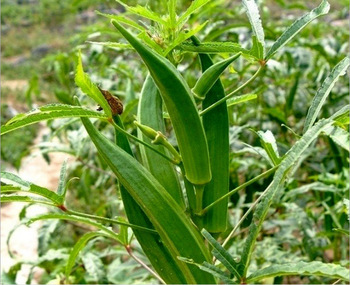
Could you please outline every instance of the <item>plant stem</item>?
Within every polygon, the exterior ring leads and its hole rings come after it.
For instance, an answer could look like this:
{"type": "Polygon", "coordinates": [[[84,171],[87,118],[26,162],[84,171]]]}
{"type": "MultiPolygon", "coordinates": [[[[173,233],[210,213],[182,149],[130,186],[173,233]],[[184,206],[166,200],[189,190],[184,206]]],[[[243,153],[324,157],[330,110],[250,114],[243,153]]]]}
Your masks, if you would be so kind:
{"type": "Polygon", "coordinates": [[[155,152],[171,162],[172,163],[177,165],[178,163],[177,161],[173,159],[162,153],[149,144],[143,141],[135,136],[132,135],[123,129],[118,126],[114,121],[115,120],[110,120],[112,121],[109,121],[115,128],[118,131],[124,134],[132,139],[145,146],[149,148],[155,152]]]}
{"type": "Polygon", "coordinates": [[[196,205],[195,214],[197,215],[201,215],[203,203],[203,194],[205,185],[195,185],[196,199],[196,205]]]}
{"type": "Polygon", "coordinates": [[[65,212],[65,213],[69,215],[78,216],[82,217],[89,218],[100,221],[112,223],[122,225],[135,229],[149,232],[155,234],[158,232],[152,229],[151,229],[136,225],[123,222],[113,219],[97,216],[79,212],[67,209],[65,212]]]}
{"type": "Polygon", "coordinates": [[[149,272],[155,277],[163,284],[166,284],[166,282],[155,272],[141,260],[133,254],[132,250],[130,245],[126,245],[125,247],[129,255],[137,262],[149,272]]]}
{"type": "Polygon", "coordinates": [[[278,167],[278,165],[268,170],[252,179],[246,182],[234,189],[230,191],[226,194],[215,201],[209,205],[201,211],[201,215],[204,215],[210,209],[218,203],[225,199],[229,197],[238,191],[263,178],[268,176],[274,172],[278,167]]]}
{"type": "Polygon", "coordinates": [[[252,77],[239,87],[227,95],[223,98],[219,100],[207,108],[203,110],[199,113],[200,115],[201,116],[205,114],[226,101],[234,95],[240,91],[248,85],[255,80],[255,79],[260,73],[263,69],[265,65],[263,64],[262,64],[252,77]]]}

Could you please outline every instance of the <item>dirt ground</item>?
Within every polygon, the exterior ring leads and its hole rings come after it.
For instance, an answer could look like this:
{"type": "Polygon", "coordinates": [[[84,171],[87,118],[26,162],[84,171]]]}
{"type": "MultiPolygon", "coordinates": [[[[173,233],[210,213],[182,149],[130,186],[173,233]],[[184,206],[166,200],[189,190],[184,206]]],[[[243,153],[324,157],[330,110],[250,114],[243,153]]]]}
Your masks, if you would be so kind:
{"type": "MultiPolygon", "coordinates": [[[[60,169],[63,162],[67,155],[60,153],[53,153],[49,154],[52,161],[49,166],[38,151],[34,150],[31,155],[23,159],[19,172],[7,169],[7,171],[18,174],[21,178],[52,190],[56,190],[58,184],[60,169]]],[[[36,222],[29,227],[22,226],[16,230],[10,241],[11,248],[18,258],[22,260],[35,260],[37,257],[38,235],[38,230],[40,226],[40,222],[36,222]]],[[[1,269],[6,271],[18,261],[10,257],[7,251],[7,247],[6,242],[8,235],[11,230],[19,221],[18,215],[25,204],[21,203],[11,203],[1,206],[1,269]]],[[[23,266],[17,277],[16,284],[25,284],[29,273],[30,266],[23,266]]],[[[35,216],[45,212],[47,208],[37,205],[35,205],[28,208],[28,216],[35,216]]],[[[47,131],[43,128],[39,133],[34,143],[40,142],[42,135],[47,131]]],[[[38,269],[35,274],[41,274],[38,269]]],[[[38,284],[33,282],[32,284],[38,284]]]]}

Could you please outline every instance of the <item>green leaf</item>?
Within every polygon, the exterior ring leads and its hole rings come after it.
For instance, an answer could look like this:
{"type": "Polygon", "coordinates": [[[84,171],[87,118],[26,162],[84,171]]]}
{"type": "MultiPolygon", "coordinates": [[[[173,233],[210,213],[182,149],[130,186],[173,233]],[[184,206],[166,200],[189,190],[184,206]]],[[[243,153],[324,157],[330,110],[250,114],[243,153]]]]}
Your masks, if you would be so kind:
{"type": "Polygon", "coordinates": [[[209,42],[199,43],[199,45],[194,45],[193,43],[189,42],[184,42],[178,46],[179,49],[185,51],[189,52],[204,53],[211,53],[209,54],[217,53],[236,53],[241,52],[243,56],[245,56],[252,59],[257,59],[251,53],[251,51],[241,47],[241,45],[237,43],[227,42],[209,42]]]}
{"type": "MultiPolygon", "coordinates": [[[[251,256],[255,243],[263,222],[271,205],[273,200],[277,193],[283,189],[283,185],[288,171],[297,162],[304,152],[309,146],[318,136],[322,131],[333,124],[333,119],[332,117],[328,119],[322,119],[305,133],[293,146],[286,154],[274,176],[273,180],[264,193],[262,198],[255,211],[253,217],[249,230],[249,233],[244,245],[241,257],[241,261],[239,267],[239,271],[242,276],[245,276],[249,265],[251,256]]],[[[334,117],[344,111],[344,108],[334,114],[334,117]]]]}
{"type": "Polygon", "coordinates": [[[252,56],[260,60],[262,60],[264,57],[264,48],[262,44],[257,40],[256,36],[253,36],[252,38],[253,44],[251,49],[250,52],[252,56]]]}
{"type": "Polygon", "coordinates": [[[349,269],[342,266],[336,264],[324,263],[317,261],[308,262],[300,261],[295,263],[278,264],[267,267],[256,271],[247,278],[247,283],[254,283],[264,278],[279,276],[294,275],[301,276],[299,275],[322,276],[337,279],[341,279],[349,282],[349,269]]]}
{"type": "Polygon", "coordinates": [[[350,135],[348,131],[346,131],[339,127],[335,126],[331,126],[331,127],[325,129],[324,132],[325,133],[337,144],[344,149],[349,152],[350,150],[349,148],[350,144],[350,135]]]}
{"type": "MultiPolygon", "coordinates": [[[[154,177],[136,160],[120,148],[109,141],[101,134],[97,130],[88,119],[82,118],[83,123],[99,153],[119,179],[120,182],[139,205],[150,220],[159,234],[164,244],[167,248],[174,259],[178,256],[192,257],[196,262],[210,261],[210,255],[198,232],[186,215],[183,210],[173,199],[154,177]]],[[[214,283],[215,281],[212,276],[205,274],[198,269],[178,262],[178,265],[186,278],[187,282],[198,283],[202,282],[207,283],[214,283]]]]}
{"type": "Polygon", "coordinates": [[[192,36],[196,34],[205,27],[205,25],[209,22],[207,21],[202,24],[197,26],[192,30],[192,29],[189,31],[180,31],[177,36],[170,44],[163,53],[164,57],[165,56],[172,50],[179,45],[192,36]]]}
{"type": "Polygon", "coordinates": [[[95,253],[91,252],[86,252],[82,257],[83,264],[87,274],[86,278],[88,283],[90,284],[93,282],[97,284],[105,284],[107,283],[106,276],[106,271],[104,266],[100,258],[95,253]]]}
{"type": "Polygon", "coordinates": [[[40,107],[25,114],[19,114],[14,117],[4,125],[1,126],[1,135],[5,134],[20,128],[36,123],[47,120],[60,118],[77,117],[83,117],[98,118],[105,121],[107,120],[107,116],[100,112],[90,110],[86,108],[75,106],[60,104],[51,104],[46,106],[40,107]]]}
{"type": "Polygon", "coordinates": [[[130,44],[126,44],[114,42],[101,42],[87,41],[88,43],[93,44],[104,46],[110,48],[119,50],[120,49],[132,49],[132,46],[130,44]]]}
{"type": "Polygon", "coordinates": [[[46,188],[37,185],[27,181],[22,180],[21,178],[14,174],[6,172],[1,172],[1,182],[6,184],[9,185],[16,186],[13,189],[9,188],[2,189],[2,193],[17,191],[21,191],[33,194],[39,195],[51,201],[56,205],[60,205],[64,202],[63,201],[64,198],[58,195],[54,192],[46,188]],[[16,188],[17,187],[21,188],[20,189],[16,188]]]}
{"type": "Polygon", "coordinates": [[[227,274],[217,267],[207,262],[203,262],[202,264],[195,263],[192,259],[190,259],[182,257],[178,257],[178,259],[184,262],[195,265],[196,266],[202,270],[209,273],[223,281],[226,284],[235,284],[229,277],[227,274]]]}
{"type": "Polygon", "coordinates": [[[275,166],[279,164],[281,160],[279,156],[276,140],[272,132],[268,130],[266,132],[260,131],[257,132],[257,134],[260,138],[262,145],[269,157],[272,162],[273,165],[271,166],[275,166]]]}
{"type": "Polygon", "coordinates": [[[145,29],[144,27],[129,19],[122,15],[120,15],[108,14],[97,11],[95,11],[97,14],[110,19],[112,20],[113,19],[128,25],[142,32],[146,30],[145,29]]]}
{"type": "MultiPolygon", "coordinates": [[[[263,59],[265,55],[265,38],[260,15],[258,7],[255,1],[253,0],[243,0],[243,6],[245,7],[247,15],[251,25],[253,32],[254,35],[259,46],[259,49],[261,49],[261,52],[257,53],[258,57],[259,59],[263,59]]],[[[254,37],[253,40],[254,42],[254,37]]]]}
{"type": "Polygon", "coordinates": [[[29,196],[11,195],[3,195],[0,197],[0,201],[3,203],[12,202],[19,202],[34,203],[46,205],[51,206],[56,206],[48,200],[46,199],[29,197],[29,196]]]}
{"type": "Polygon", "coordinates": [[[65,159],[61,167],[59,179],[59,184],[57,190],[57,194],[60,196],[65,197],[66,191],[67,190],[65,186],[66,173],[67,169],[67,160],[65,159]]]}
{"type": "Polygon", "coordinates": [[[177,0],[169,0],[168,3],[168,11],[169,15],[170,25],[172,28],[176,27],[176,16],[177,18],[176,12],[176,8],[177,0]]]}
{"type": "Polygon", "coordinates": [[[101,232],[90,232],[85,234],[76,242],[70,254],[66,265],[65,272],[66,279],[67,281],[69,280],[69,276],[75,263],[79,253],[84,248],[88,241],[99,236],[108,237],[110,237],[109,236],[101,232]]]}
{"type": "Polygon", "coordinates": [[[215,257],[239,280],[241,279],[241,276],[237,270],[237,265],[239,264],[235,262],[230,254],[212,237],[209,232],[204,229],[202,229],[201,233],[213,248],[212,252],[215,257]]]}
{"type": "Polygon", "coordinates": [[[236,96],[228,100],[227,101],[227,107],[230,107],[234,105],[242,103],[248,101],[253,100],[258,98],[257,94],[244,94],[246,95],[236,96]]]}
{"type": "Polygon", "coordinates": [[[211,1],[209,0],[195,0],[193,1],[192,1],[190,6],[189,7],[179,18],[177,22],[178,29],[180,29],[186,22],[189,16],[194,13],[203,6],[209,2],[211,1]]]}
{"type": "Polygon", "coordinates": [[[112,112],[110,107],[107,101],[99,89],[91,80],[88,75],[84,72],[82,62],[81,53],[79,52],[77,68],[76,67],[75,81],[76,85],[86,94],[90,97],[101,106],[108,117],[112,117],[112,112]]]}
{"type": "Polygon", "coordinates": [[[312,101],[311,105],[308,111],[305,121],[304,128],[304,133],[313,125],[317,118],[321,109],[331,90],[339,78],[339,77],[345,75],[346,71],[350,64],[350,57],[346,57],[336,65],[330,74],[321,85],[312,101]]]}
{"type": "Polygon", "coordinates": [[[319,6],[303,16],[295,21],[277,40],[272,46],[268,52],[265,58],[266,61],[270,59],[275,53],[289,42],[297,34],[308,24],[319,16],[327,14],[330,8],[329,4],[326,0],[322,0],[322,2],[319,6]]]}

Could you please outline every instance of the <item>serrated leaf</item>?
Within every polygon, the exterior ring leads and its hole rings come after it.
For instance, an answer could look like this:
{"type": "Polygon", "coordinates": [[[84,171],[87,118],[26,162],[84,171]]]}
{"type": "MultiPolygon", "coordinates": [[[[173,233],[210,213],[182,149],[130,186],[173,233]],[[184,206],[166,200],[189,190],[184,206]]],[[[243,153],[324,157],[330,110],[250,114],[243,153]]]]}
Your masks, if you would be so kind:
{"type": "Polygon", "coordinates": [[[202,229],[201,233],[213,248],[212,252],[215,257],[239,280],[241,279],[241,275],[238,273],[237,268],[238,263],[236,263],[230,254],[213,238],[207,230],[203,229],[202,229]]]}
{"type": "Polygon", "coordinates": [[[305,120],[304,129],[304,133],[313,125],[317,118],[323,105],[332,89],[337,81],[338,81],[339,77],[345,75],[346,71],[350,64],[350,57],[346,57],[336,65],[329,75],[322,84],[313,99],[305,120]]]}
{"type": "Polygon", "coordinates": [[[90,110],[86,108],[81,107],[62,104],[57,104],[53,105],[47,105],[31,111],[25,114],[20,114],[14,117],[8,122],[4,125],[1,126],[1,135],[5,134],[20,128],[36,123],[47,120],[53,119],[73,117],[81,117],[98,118],[105,121],[107,120],[107,116],[100,112],[90,110]]]}
{"type": "Polygon", "coordinates": [[[242,48],[240,44],[231,42],[206,42],[195,45],[192,43],[188,42],[184,42],[178,46],[179,49],[185,51],[189,52],[206,53],[211,53],[209,54],[218,53],[236,53],[241,52],[243,56],[256,60],[258,60],[250,53],[252,52],[244,48],[242,48]]]}
{"type": "Polygon", "coordinates": [[[88,75],[84,72],[82,62],[81,54],[79,51],[78,59],[77,68],[76,66],[75,82],[77,86],[81,89],[83,93],[87,94],[90,97],[101,106],[108,117],[112,117],[112,113],[111,108],[108,103],[99,89],[91,80],[88,75]]]}
{"type": "Polygon", "coordinates": [[[88,284],[94,282],[98,284],[106,284],[106,272],[103,264],[100,258],[95,254],[91,252],[87,252],[82,256],[82,260],[84,265],[85,270],[87,271],[88,275],[86,278],[88,280],[88,284]]]}
{"type": "Polygon", "coordinates": [[[210,1],[211,0],[196,0],[192,1],[190,6],[189,7],[179,18],[177,22],[177,25],[179,29],[185,24],[189,16],[194,13],[199,9],[210,1]]]}
{"type": "Polygon", "coordinates": [[[39,256],[43,255],[45,251],[46,252],[48,250],[50,241],[53,237],[53,234],[59,224],[59,220],[54,220],[56,221],[48,221],[41,226],[38,232],[38,252],[39,256]]]}
{"type": "Polygon", "coordinates": [[[247,278],[247,283],[253,283],[264,278],[279,276],[294,275],[300,276],[301,275],[322,276],[330,278],[339,279],[349,281],[349,270],[342,266],[336,264],[324,263],[317,261],[308,262],[300,261],[301,262],[292,263],[271,265],[271,266],[256,271],[247,278]]]}
{"type": "Polygon", "coordinates": [[[291,40],[293,39],[295,35],[299,33],[304,27],[319,16],[327,14],[330,8],[330,7],[329,3],[325,0],[323,0],[321,4],[316,8],[311,11],[295,21],[275,42],[267,53],[265,59],[266,60],[270,59],[276,52],[284,46],[291,40]]]}
{"type": "Polygon", "coordinates": [[[99,236],[108,237],[107,235],[101,232],[91,232],[84,234],[75,244],[70,254],[66,265],[65,272],[66,280],[69,280],[69,276],[78,256],[78,255],[83,248],[84,248],[88,241],[99,236]]]}
{"type": "Polygon", "coordinates": [[[166,55],[172,50],[186,40],[197,33],[204,28],[208,21],[207,21],[202,24],[197,26],[193,29],[189,31],[185,32],[186,31],[180,31],[177,36],[166,49],[163,53],[163,55],[166,55]]]}
{"type": "Polygon", "coordinates": [[[15,195],[2,195],[0,198],[1,203],[14,202],[19,202],[34,203],[52,206],[56,206],[48,200],[47,199],[37,198],[27,196],[15,195]]]}
{"type": "Polygon", "coordinates": [[[265,38],[260,15],[258,7],[255,1],[253,0],[243,0],[243,6],[245,7],[247,15],[251,25],[255,39],[255,46],[254,43],[254,37],[253,40],[253,47],[256,46],[258,47],[258,52],[254,52],[254,53],[259,59],[263,59],[265,55],[265,38]]]}
{"type": "Polygon", "coordinates": [[[263,147],[268,155],[273,164],[273,166],[275,166],[279,164],[281,159],[280,159],[278,150],[276,140],[272,132],[268,130],[266,132],[260,131],[257,132],[258,136],[259,136],[263,147]]]}
{"type": "Polygon", "coordinates": [[[1,172],[1,182],[6,184],[9,185],[15,186],[20,188],[21,189],[12,188],[14,189],[8,188],[2,189],[2,193],[17,191],[21,191],[41,196],[51,201],[55,204],[60,206],[63,202],[63,197],[62,197],[58,195],[54,192],[46,188],[37,185],[27,181],[21,179],[21,178],[14,174],[6,172],[1,172]]]}
{"type": "Polygon", "coordinates": [[[227,101],[227,107],[229,107],[245,102],[252,100],[257,99],[257,94],[244,94],[246,95],[236,96],[228,100],[227,101]]]}
{"type": "Polygon", "coordinates": [[[207,262],[203,262],[202,264],[195,263],[192,259],[190,259],[182,257],[178,257],[178,259],[184,262],[195,265],[196,266],[202,270],[209,273],[223,281],[226,284],[235,284],[229,277],[227,274],[217,267],[207,262]]]}
{"type": "Polygon", "coordinates": [[[339,127],[335,126],[331,126],[331,127],[325,129],[324,132],[337,144],[344,149],[349,152],[350,151],[349,146],[350,148],[350,135],[348,131],[346,131],[339,127]]]}

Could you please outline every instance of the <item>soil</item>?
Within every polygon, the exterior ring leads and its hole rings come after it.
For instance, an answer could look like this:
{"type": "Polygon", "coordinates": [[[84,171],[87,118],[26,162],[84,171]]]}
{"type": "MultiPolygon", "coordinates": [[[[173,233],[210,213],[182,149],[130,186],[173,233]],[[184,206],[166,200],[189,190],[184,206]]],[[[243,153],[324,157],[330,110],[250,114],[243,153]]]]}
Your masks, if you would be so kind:
{"type": "MultiPolygon", "coordinates": [[[[9,203],[1,206],[1,270],[6,271],[13,265],[20,260],[30,260],[35,261],[38,256],[37,252],[38,240],[38,230],[40,227],[40,222],[33,223],[30,227],[22,226],[18,228],[12,236],[10,244],[12,251],[15,255],[15,260],[8,255],[6,241],[9,233],[19,222],[19,214],[21,210],[25,205],[21,203],[9,203]]],[[[54,191],[58,185],[60,169],[63,162],[67,155],[60,153],[53,153],[49,154],[51,161],[50,166],[38,152],[34,150],[30,155],[22,160],[21,168],[18,172],[13,169],[5,169],[8,171],[17,174],[23,179],[47,188],[54,191]]],[[[30,270],[30,265],[24,265],[17,277],[16,284],[25,284],[30,270]]],[[[34,205],[28,208],[27,216],[35,216],[46,212],[47,210],[44,206],[34,205]]],[[[43,134],[49,130],[41,129],[34,143],[35,144],[39,143],[43,134]]],[[[41,270],[36,269],[34,276],[37,276],[36,281],[41,270]]],[[[37,284],[34,279],[32,284],[37,284]]]]}

